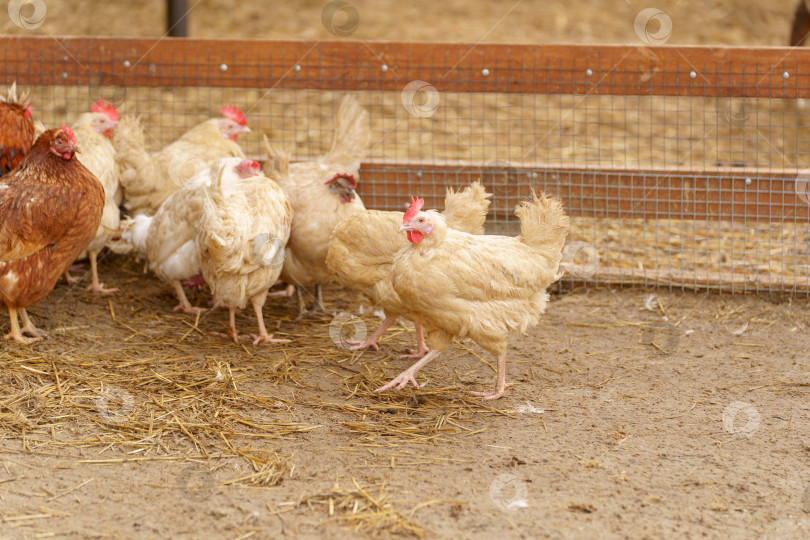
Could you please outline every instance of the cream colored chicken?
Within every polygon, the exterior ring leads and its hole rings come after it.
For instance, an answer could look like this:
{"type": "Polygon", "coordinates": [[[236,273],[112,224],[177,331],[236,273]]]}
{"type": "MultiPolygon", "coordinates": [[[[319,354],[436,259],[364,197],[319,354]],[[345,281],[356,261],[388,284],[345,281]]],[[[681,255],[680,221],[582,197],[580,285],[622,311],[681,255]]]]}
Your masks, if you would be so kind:
{"type": "MultiPolygon", "coordinates": [[[[114,148],[109,139],[118,122],[118,112],[114,106],[105,102],[100,98],[98,102],[93,104],[90,112],[82,114],[72,127],[81,151],[77,156],[80,162],[98,178],[104,188],[105,194],[105,203],[101,223],[95,236],[85,250],[79,255],[78,259],[89,258],[91,274],[91,283],[87,286],[88,291],[104,294],[117,292],[117,288],[106,288],[99,280],[97,258],[99,252],[118,232],[120,221],[120,211],[121,193],[114,148]]],[[[78,282],[79,278],[71,277],[66,270],[65,277],[70,284],[78,282]]]]}
{"type": "MultiPolygon", "coordinates": [[[[195,242],[200,254],[202,275],[211,288],[216,306],[228,306],[230,314],[230,337],[238,344],[238,334],[235,321],[235,312],[250,303],[253,307],[257,318],[259,333],[252,336],[254,345],[261,343],[286,343],[290,340],[275,339],[267,333],[262,310],[269,290],[279,277],[284,261],[284,248],[289,238],[292,219],[292,210],[286,195],[274,180],[260,174],[258,163],[246,160],[240,166],[249,165],[255,175],[228,183],[222,175],[218,175],[209,186],[203,186],[203,210],[195,242]]],[[[274,179],[288,176],[289,157],[280,152],[273,152],[265,169],[274,179]]]]}
{"type": "Polygon", "coordinates": [[[279,185],[284,189],[294,210],[292,230],[286,250],[286,256],[281,277],[287,284],[297,286],[299,305],[299,318],[308,313],[304,301],[302,287],[316,287],[316,298],[313,310],[325,311],[322,300],[321,284],[330,281],[331,275],[326,265],[326,259],[331,232],[338,223],[349,215],[365,209],[356,191],[360,162],[368,151],[370,133],[368,125],[367,113],[353,97],[347,95],[341,103],[337,115],[332,144],[329,152],[315,161],[294,164],[290,166],[290,176],[279,181],[279,185]]]}
{"type": "Polygon", "coordinates": [[[124,189],[124,206],[131,215],[155,213],[163,202],[193,176],[219,159],[231,157],[245,158],[244,153],[236,141],[240,134],[250,131],[243,113],[233,106],[226,106],[221,109],[222,117],[209,119],[192,128],[177,140],[158,152],[151,155],[146,151],[144,130],[136,117],[126,116],[121,119],[114,142],[117,153],[116,158],[120,168],[121,183],[124,189]]]}
{"type": "Polygon", "coordinates": [[[401,230],[405,231],[410,245],[395,257],[392,272],[393,287],[408,310],[407,316],[424,326],[431,351],[412,366],[375,392],[382,392],[394,387],[401,389],[410,383],[419,388],[415,374],[444,351],[453,338],[470,338],[497,357],[498,369],[495,389],[476,394],[488,399],[499,399],[510,385],[505,381],[507,339],[512,332],[522,332],[536,324],[548,301],[547,287],[561,277],[559,266],[564,241],[569,229],[569,219],[558,199],[533,195],[532,201],[523,201],[515,212],[521,222],[521,237],[473,235],[449,229],[445,217],[435,211],[421,211],[422,199],[413,202],[404,216],[401,230]]]}
{"type": "MultiPolygon", "coordinates": [[[[332,234],[326,262],[336,281],[341,285],[364,295],[374,304],[383,308],[386,318],[374,333],[363,341],[347,342],[352,350],[378,349],[377,342],[384,332],[401,316],[407,313],[407,309],[393,289],[391,271],[395,255],[409,245],[406,237],[399,232],[404,214],[400,212],[366,210],[357,212],[340,222],[332,234]]],[[[483,234],[485,220],[491,197],[477,181],[457,193],[451,188],[447,189],[444,214],[448,227],[473,234],[483,234]]],[[[420,358],[429,352],[425,343],[421,326],[416,324],[417,348],[401,358],[420,358]]]]}
{"type": "Polygon", "coordinates": [[[125,222],[122,240],[147,258],[150,270],[172,285],[179,302],[173,310],[194,314],[205,311],[205,308],[193,307],[186,296],[182,283],[201,274],[200,256],[196,241],[197,230],[202,215],[204,196],[203,188],[211,185],[213,179],[220,175],[223,183],[230,184],[241,178],[252,177],[255,171],[240,158],[224,158],[198,173],[165,201],[153,216],[139,215],[125,222]]]}

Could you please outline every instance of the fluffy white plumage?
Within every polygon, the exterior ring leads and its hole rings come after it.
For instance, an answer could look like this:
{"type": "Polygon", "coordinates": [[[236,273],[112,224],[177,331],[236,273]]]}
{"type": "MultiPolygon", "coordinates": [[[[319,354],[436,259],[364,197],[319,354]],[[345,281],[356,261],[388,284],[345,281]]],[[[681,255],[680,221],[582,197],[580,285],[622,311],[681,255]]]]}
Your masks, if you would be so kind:
{"type": "MultiPolygon", "coordinates": [[[[335,226],[346,217],[365,208],[355,189],[359,172],[360,161],[368,151],[370,133],[368,123],[367,113],[353,97],[347,95],[341,103],[337,113],[332,143],[328,153],[313,161],[292,164],[288,176],[279,179],[279,184],[287,195],[294,210],[291,236],[286,248],[287,253],[281,277],[286,283],[300,287],[318,286],[332,279],[326,263],[330,235],[335,226]]],[[[299,289],[299,316],[307,312],[299,289]]],[[[323,308],[319,293],[315,308],[323,308]]],[[[273,150],[267,144],[268,152],[272,154],[273,150]]]]}
{"type": "Polygon", "coordinates": [[[218,177],[227,184],[234,182],[240,178],[237,168],[242,158],[224,158],[194,176],[164,202],[153,217],[141,214],[126,223],[122,239],[146,257],[151,271],[172,285],[178,297],[179,305],[174,309],[194,313],[203,309],[192,307],[185,295],[181,282],[199,275],[201,271],[200,256],[196,241],[197,230],[202,216],[206,188],[218,177]]]}
{"type": "Polygon", "coordinates": [[[97,254],[118,233],[120,222],[120,212],[119,208],[121,192],[113,145],[107,137],[100,132],[114,125],[102,112],[88,112],[81,115],[72,127],[81,151],[77,156],[79,160],[101,183],[105,192],[105,204],[101,222],[96,235],[83,252],[79,255],[78,259],[89,258],[91,266],[91,283],[87,290],[102,293],[114,292],[118,289],[107,289],[99,281],[97,269],[97,254]]]}
{"type": "MultiPolygon", "coordinates": [[[[124,206],[133,215],[140,213],[153,214],[166,199],[192,177],[220,159],[231,157],[244,159],[245,155],[238,144],[223,134],[223,124],[229,121],[223,118],[212,118],[193,127],[171,144],[151,155],[146,151],[144,131],[137,117],[123,116],[119,124],[114,140],[121,180],[124,190],[124,206]]],[[[245,125],[242,130],[249,131],[245,125]]]]}
{"type": "MultiPolygon", "coordinates": [[[[284,262],[284,248],[289,238],[292,219],[292,210],[286,195],[274,180],[260,174],[234,180],[220,173],[210,184],[203,186],[203,209],[196,238],[197,247],[199,251],[202,274],[212,290],[216,304],[229,307],[230,313],[230,335],[236,342],[238,338],[235,322],[235,310],[251,303],[258,319],[259,334],[253,336],[254,344],[288,342],[288,340],[275,340],[266,332],[262,311],[269,289],[279,277],[284,262]]],[[[277,152],[266,166],[269,174],[277,179],[288,175],[289,157],[277,152]]]]}
{"type": "Polygon", "coordinates": [[[478,236],[449,229],[442,215],[434,211],[406,213],[402,228],[413,238],[412,243],[395,257],[392,272],[392,286],[410,312],[405,315],[424,326],[431,351],[419,361],[377,392],[394,387],[403,388],[409,383],[418,386],[414,377],[416,372],[439,355],[454,338],[470,338],[498,358],[498,376],[495,389],[482,395],[487,399],[498,399],[504,395],[507,339],[511,332],[524,332],[530,326],[536,324],[547,303],[546,288],[560,277],[559,265],[562,249],[569,227],[569,220],[559,200],[542,196],[523,202],[516,212],[521,222],[521,236],[515,238],[502,236],[478,236]]]}

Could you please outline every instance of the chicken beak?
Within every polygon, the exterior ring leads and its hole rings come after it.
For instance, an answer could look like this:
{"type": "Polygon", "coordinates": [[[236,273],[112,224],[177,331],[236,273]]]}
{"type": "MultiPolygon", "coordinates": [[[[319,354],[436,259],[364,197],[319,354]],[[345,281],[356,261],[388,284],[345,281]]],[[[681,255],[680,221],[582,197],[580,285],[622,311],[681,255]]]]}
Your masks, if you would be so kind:
{"type": "Polygon", "coordinates": [[[242,126],[241,132],[246,133],[251,132],[251,129],[246,125],[244,126],[242,126]]]}
{"type": "Polygon", "coordinates": [[[399,229],[399,232],[409,231],[413,230],[411,226],[408,224],[402,224],[399,229]]]}

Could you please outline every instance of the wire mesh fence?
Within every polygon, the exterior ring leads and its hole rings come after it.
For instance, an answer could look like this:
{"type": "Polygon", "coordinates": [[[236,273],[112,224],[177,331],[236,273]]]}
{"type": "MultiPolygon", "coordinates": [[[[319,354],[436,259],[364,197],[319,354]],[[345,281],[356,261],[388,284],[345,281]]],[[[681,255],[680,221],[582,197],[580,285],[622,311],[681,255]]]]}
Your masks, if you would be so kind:
{"type": "Polygon", "coordinates": [[[401,209],[411,194],[424,196],[428,206],[440,206],[446,186],[461,186],[479,177],[494,195],[487,232],[518,234],[519,223],[511,211],[532,188],[562,197],[573,219],[568,254],[573,270],[566,283],[624,283],[737,291],[810,293],[810,203],[810,50],[688,47],[530,46],[353,42],[271,42],[180,40],[5,38],[0,84],[16,83],[30,91],[36,117],[48,125],[70,122],[100,97],[117,105],[122,114],[140,114],[153,151],[168,143],[195,124],[217,114],[221,105],[233,103],[245,112],[253,132],[239,139],[248,156],[262,159],[261,134],[291,150],[295,160],[314,157],[328,150],[336,108],[343,94],[354,94],[369,112],[373,143],[362,169],[360,192],[368,208],[401,209]]]}

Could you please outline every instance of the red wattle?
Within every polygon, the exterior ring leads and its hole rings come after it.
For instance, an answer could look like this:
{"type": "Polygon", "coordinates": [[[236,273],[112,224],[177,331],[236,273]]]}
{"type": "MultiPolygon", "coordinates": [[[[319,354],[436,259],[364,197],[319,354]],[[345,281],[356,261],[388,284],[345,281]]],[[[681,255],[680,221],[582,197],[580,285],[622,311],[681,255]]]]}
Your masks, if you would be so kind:
{"type": "Polygon", "coordinates": [[[422,240],[423,236],[422,232],[416,231],[407,231],[406,234],[409,241],[413,243],[417,243],[417,244],[422,240]]]}

